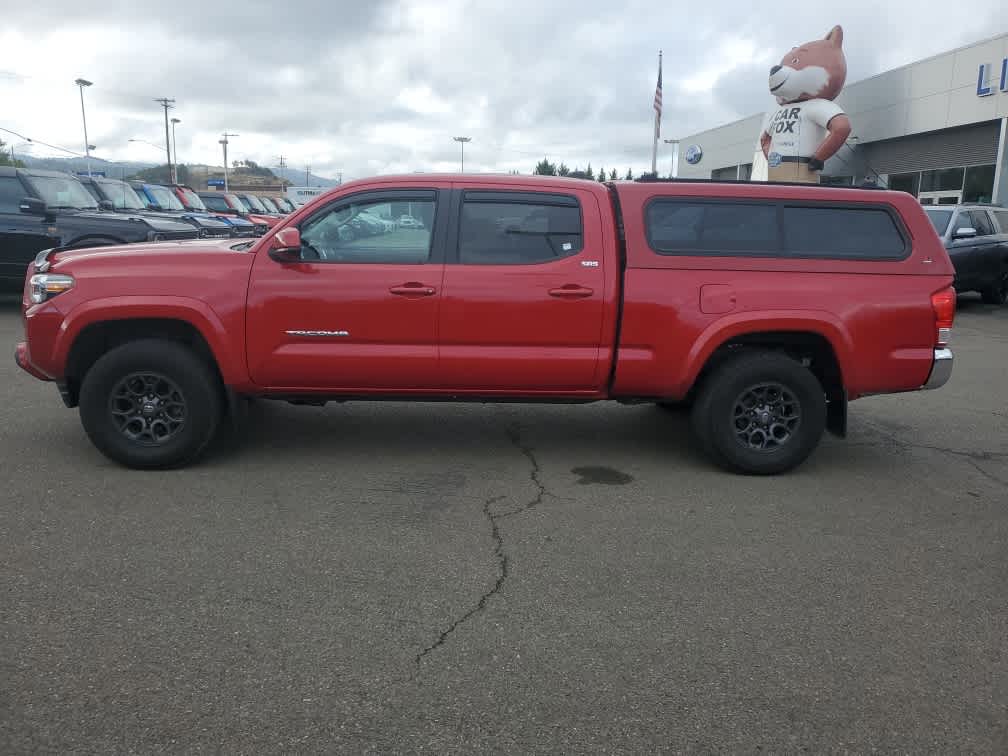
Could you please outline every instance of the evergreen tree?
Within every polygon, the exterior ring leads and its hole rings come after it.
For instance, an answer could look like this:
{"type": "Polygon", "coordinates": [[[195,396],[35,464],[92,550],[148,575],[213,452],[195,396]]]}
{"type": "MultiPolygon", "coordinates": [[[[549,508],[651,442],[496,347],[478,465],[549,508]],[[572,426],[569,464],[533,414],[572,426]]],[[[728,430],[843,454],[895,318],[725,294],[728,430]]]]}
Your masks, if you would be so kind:
{"type": "Polygon", "coordinates": [[[614,181],[618,180],[617,170],[613,169],[612,169],[610,173],[609,179],[610,181],[614,181]]]}
{"type": "Polygon", "coordinates": [[[557,169],[557,175],[562,176],[568,176],[572,173],[570,169],[565,163],[561,162],[557,169]]]}
{"type": "Polygon", "coordinates": [[[585,178],[590,180],[594,180],[595,176],[592,169],[590,161],[585,170],[585,178]]]}
{"type": "Polygon", "coordinates": [[[598,175],[597,174],[596,180],[600,182],[604,182],[608,179],[604,168],[600,167],[598,175]]]}
{"type": "Polygon", "coordinates": [[[532,171],[532,175],[556,175],[556,165],[543,157],[535,166],[535,170],[532,171]]]}
{"type": "Polygon", "coordinates": [[[629,181],[634,179],[633,173],[631,168],[628,168],[628,170],[625,179],[629,181]]]}

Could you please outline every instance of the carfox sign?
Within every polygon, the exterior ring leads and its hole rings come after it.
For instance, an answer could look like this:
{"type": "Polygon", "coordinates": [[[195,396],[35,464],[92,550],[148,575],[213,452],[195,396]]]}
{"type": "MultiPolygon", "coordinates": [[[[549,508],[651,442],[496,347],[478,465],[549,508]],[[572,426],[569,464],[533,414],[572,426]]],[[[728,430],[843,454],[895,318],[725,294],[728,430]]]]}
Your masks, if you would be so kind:
{"type": "MultiPolygon", "coordinates": [[[[979,65],[979,69],[977,83],[977,96],[983,97],[992,95],[995,90],[995,84],[991,81],[992,67],[987,63],[979,65]]],[[[1004,58],[1000,64],[1000,80],[998,89],[1002,92],[1008,92],[1008,58],[1004,58]]]]}

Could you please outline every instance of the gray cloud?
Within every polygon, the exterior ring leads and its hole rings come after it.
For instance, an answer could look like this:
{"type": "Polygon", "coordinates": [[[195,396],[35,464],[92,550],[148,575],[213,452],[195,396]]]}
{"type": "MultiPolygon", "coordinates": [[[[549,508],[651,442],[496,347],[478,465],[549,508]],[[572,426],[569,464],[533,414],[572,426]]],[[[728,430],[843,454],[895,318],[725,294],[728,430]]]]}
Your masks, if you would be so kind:
{"type": "Polygon", "coordinates": [[[465,162],[475,170],[530,170],[539,157],[638,172],[649,167],[652,106],[658,48],[665,50],[663,136],[683,135],[771,107],[765,71],[793,45],[823,36],[834,23],[843,24],[851,81],[1006,29],[1008,16],[997,0],[977,2],[950,27],[940,14],[920,14],[918,2],[853,3],[829,10],[814,2],[770,14],[766,5],[727,0],[713,7],[633,1],[620,5],[597,0],[489,3],[460,0],[383,0],[379,2],[246,2],[239,6],[177,0],[163,9],[131,3],[22,3],[6,9],[0,49],[0,70],[28,77],[0,77],[0,99],[24,103],[17,113],[0,115],[0,125],[58,143],[79,144],[75,91],[65,83],[80,74],[96,82],[87,93],[91,138],[109,158],[124,157],[129,137],[163,140],[163,120],[153,97],[175,97],[180,157],[190,162],[219,160],[216,141],[223,130],[238,131],[230,154],[268,164],[284,153],[293,166],[310,162],[315,173],[356,176],[379,172],[454,168],[459,155],[452,135],[470,135],[465,162]]]}

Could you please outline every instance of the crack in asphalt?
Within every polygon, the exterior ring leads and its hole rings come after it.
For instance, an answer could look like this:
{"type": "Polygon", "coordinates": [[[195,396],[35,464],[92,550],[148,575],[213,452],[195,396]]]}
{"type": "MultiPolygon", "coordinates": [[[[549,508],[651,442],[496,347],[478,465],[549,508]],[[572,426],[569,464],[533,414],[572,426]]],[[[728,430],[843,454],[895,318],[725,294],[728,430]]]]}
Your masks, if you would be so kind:
{"type": "Polygon", "coordinates": [[[535,496],[522,506],[501,512],[495,512],[493,508],[496,503],[508,497],[497,496],[487,499],[483,506],[483,512],[491,525],[491,536],[494,543],[493,553],[498,562],[498,575],[492,587],[481,596],[475,605],[455,620],[443,631],[433,643],[422,650],[413,659],[418,674],[422,660],[443,645],[460,626],[485,609],[490,599],[501,591],[509,573],[509,559],[500,530],[499,521],[526,512],[538,506],[549,493],[540,478],[541,468],[532,448],[522,442],[518,428],[510,428],[506,433],[514,446],[524,455],[531,465],[530,478],[537,491],[535,496]]]}
{"type": "Polygon", "coordinates": [[[994,482],[1002,486],[1008,487],[1008,481],[1005,480],[983,469],[977,462],[972,459],[967,459],[968,463],[975,469],[985,477],[994,482]]]}
{"type": "Polygon", "coordinates": [[[878,434],[888,439],[894,446],[922,450],[932,451],[966,458],[970,460],[989,461],[995,461],[1008,459],[1008,453],[1002,452],[976,451],[969,451],[917,443],[901,438],[870,422],[865,422],[865,425],[878,434]]]}

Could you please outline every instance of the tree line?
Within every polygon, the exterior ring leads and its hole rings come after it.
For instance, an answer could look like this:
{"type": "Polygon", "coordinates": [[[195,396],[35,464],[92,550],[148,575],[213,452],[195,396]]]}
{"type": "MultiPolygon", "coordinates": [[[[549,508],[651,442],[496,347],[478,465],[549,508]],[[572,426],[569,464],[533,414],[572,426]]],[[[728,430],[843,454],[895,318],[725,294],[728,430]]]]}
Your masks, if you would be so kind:
{"type": "MultiPolygon", "coordinates": [[[[572,169],[562,162],[556,164],[545,158],[534,167],[533,175],[559,176],[592,180],[602,182],[619,180],[621,178],[616,170],[612,169],[607,173],[604,168],[599,168],[598,173],[594,172],[590,162],[585,169],[577,168],[572,169]]],[[[632,169],[628,168],[622,179],[631,181],[635,178],[632,169]]],[[[643,173],[640,178],[651,177],[655,174],[643,173]]]]}

